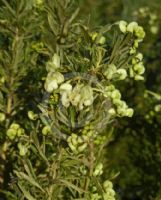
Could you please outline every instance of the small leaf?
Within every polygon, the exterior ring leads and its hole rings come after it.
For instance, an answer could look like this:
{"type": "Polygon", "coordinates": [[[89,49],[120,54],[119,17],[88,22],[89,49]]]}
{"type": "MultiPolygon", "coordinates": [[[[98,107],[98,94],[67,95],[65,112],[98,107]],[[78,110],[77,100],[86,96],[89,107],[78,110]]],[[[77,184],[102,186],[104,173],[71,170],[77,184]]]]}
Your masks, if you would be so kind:
{"type": "Polygon", "coordinates": [[[29,176],[34,178],[36,181],[36,176],[33,168],[30,160],[28,159],[27,159],[24,164],[24,167],[29,176]]]}
{"type": "Polygon", "coordinates": [[[16,196],[10,192],[8,191],[0,190],[0,193],[5,194],[6,197],[11,200],[17,200],[16,196]]]}
{"type": "Polygon", "coordinates": [[[43,188],[33,179],[35,178],[30,177],[24,173],[22,172],[14,171],[17,176],[21,179],[28,181],[30,184],[38,188],[42,191],[44,192],[43,188]]]}
{"type": "Polygon", "coordinates": [[[10,5],[6,0],[2,0],[2,1],[8,9],[13,16],[15,16],[15,12],[10,5]]]}
{"type": "Polygon", "coordinates": [[[66,180],[60,180],[60,182],[64,184],[66,186],[70,188],[72,188],[78,192],[81,193],[85,193],[86,191],[78,187],[70,182],[69,182],[66,180]]]}
{"type": "Polygon", "coordinates": [[[26,200],[37,200],[26,190],[25,189],[19,182],[18,185],[19,187],[23,193],[25,197],[26,198],[28,199],[26,200]]]}

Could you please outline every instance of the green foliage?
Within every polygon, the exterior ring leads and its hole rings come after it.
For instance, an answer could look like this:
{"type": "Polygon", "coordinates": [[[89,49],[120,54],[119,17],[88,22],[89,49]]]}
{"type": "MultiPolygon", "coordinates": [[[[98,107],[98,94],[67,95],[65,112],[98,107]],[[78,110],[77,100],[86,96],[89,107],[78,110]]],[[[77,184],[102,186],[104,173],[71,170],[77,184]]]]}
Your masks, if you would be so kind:
{"type": "Polygon", "coordinates": [[[94,10],[91,16],[92,20],[94,18],[93,24],[100,24],[101,20],[113,22],[113,19],[119,19],[121,18],[128,21],[136,21],[143,26],[146,33],[146,36],[144,42],[141,47],[144,56],[145,74],[145,81],[136,84],[129,81],[127,85],[123,84],[118,84],[121,89],[121,93],[126,99],[133,108],[134,106],[134,117],[129,120],[123,120],[120,124],[120,121],[115,124],[117,131],[114,142],[111,143],[110,148],[111,150],[109,155],[109,147],[107,150],[107,156],[111,155],[107,161],[108,167],[110,161],[110,168],[115,168],[115,171],[121,171],[115,185],[120,192],[120,199],[160,199],[160,181],[161,177],[160,166],[160,148],[157,147],[160,146],[160,113],[159,109],[160,102],[159,95],[161,94],[160,79],[160,13],[161,9],[160,5],[160,1],[156,0],[152,1],[125,0],[115,1],[101,1],[94,1],[93,5],[91,0],[85,2],[91,2],[92,7],[87,7],[85,8],[94,10]],[[105,16],[101,14],[105,12],[105,16]],[[95,16],[99,16],[99,18],[95,18],[95,16]],[[104,5],[101,8],[100,5],[104,5]],[[154,98],[155,94],[156,99],[154,98]]]}
{"type": "Polygon", "coordinates": [[[131,6],[132,12],[129,8],[130,1],[123,5],[125,9],[123,12],[124,19],[134,19],[140,23],[144,28],[146,32],[145,41],[142,46],[142,51],[144,55],[144,64],[146,67],[145,82],[135,84],[131,82],[128,86],[122,85],[121,90],[122,95],[126,97],[131,106],[135,107],[135,113],[132,120],[124,120],[116,127],[120,127],[117,132],[113,146],[111,143],[111,156],[109,160],[112,159],[110,167],[115,169],[116,171],[120,171],[120,175],[118,178],[118,183],[116,180],[116,185],[121,191],[120,193],[121,199],[155,199],[159,198],[160,190],[160,181],[161,177],[160,166],[160,114],[159,108],[160,102],[160,57],[157,52],[160,52],[160,18],[159,13],[161,8],[157,1],[151,2],[140,2],[135,1],[132,8],[131,6]],[[156,91],[157,94],[148,90],[156,91]]]}
{"type": "Polygon", "coordinates": [[[110,1],[85,0],[81,1],[63,0],[44,1],[40,0],[19,0],[12,1],[0,0],[0,19],[0,162],[0,195],[4,199],[14,200],[23,199],[33,200],[42,199],[54,200],[59,199],[106,200],[123,199],[160,200],[161,193],[160,188],[161,173],[160,169],[161,153],[160,121],[161,116],[160,60],[160,8],[156,1],[152,2],[142,0],[128,1],[124,0],[110,1]],[[145,80],[143,76],[144,64],[146,67],[145,80]],[[145,41],[141,47],[142,54],[139,49],[145,35],[145,41]],[[132,117],[134,112],[133,118],[129,119],[121,117],[132,117]]]}

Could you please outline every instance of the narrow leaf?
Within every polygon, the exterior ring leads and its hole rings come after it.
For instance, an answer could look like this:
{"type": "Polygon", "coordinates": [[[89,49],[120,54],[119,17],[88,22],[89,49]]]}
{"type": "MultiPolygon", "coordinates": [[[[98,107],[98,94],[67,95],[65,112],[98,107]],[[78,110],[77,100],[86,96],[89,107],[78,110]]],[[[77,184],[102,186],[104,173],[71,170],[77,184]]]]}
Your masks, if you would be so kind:
{"type": "Polygon", "coordinates": [[[38,188],[42,191],[44,192],[43,188],[31,177],[30,177],[24,173],[23,172],[19,172],[15,171],[16,175],[21,179],[23,179],[27,181],[32,185],[38,188]]]}
{"type": "Polygon", "coordinates": [[[19,182],[18,184],[19,188],[20,188],[24,195],[27,200],[37,200],[23,187],[19,182]]]}
{"type": "Polygon", "coordinates": [[[78,192],[80,193],[84,193],[86,192],[82,189],[69,182],[66,180],[60,180],[60,182],[61,182],[67,186],[68,187],[72,188],[78,192]]]}

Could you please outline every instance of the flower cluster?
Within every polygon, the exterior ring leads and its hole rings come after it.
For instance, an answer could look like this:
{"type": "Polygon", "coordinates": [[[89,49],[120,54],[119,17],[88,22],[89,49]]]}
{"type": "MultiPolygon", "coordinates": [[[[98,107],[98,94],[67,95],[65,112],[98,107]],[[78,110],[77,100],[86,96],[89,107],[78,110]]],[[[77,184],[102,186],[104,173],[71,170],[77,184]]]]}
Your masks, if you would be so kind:
{"type": "MultiPolygon", "coordinates": [[[[145,33],[142,27],[135,22],[128,23],[124,21],[119,21],[119,28],[123,34],[131,34],[133,42],[133,46],[129,47],[128,55],[129,57],[129,52],[133,57],[130,64],[130,61],[125,68],[122,64],[121,66],[116,62],[110,62],[104,63],[99,66],[99,64],[103,58],[102,49],[99,48],[96,50],[98,58],[94,59],[99,61],[96,66],[97,70],[92,68],[91,71],[94,70],[95,74],[98,84],[93,84],[88,80],[84,80],[84,79],[79,72],[79,79],[74,73],[72,78],[66,79],[66,74],[69,69],[69,66],[67,69],[61,66],[60,57],[55,53],[51,60],[47,62],[46,68],[48,73],[46,78],[45,85],[45,90],[53,95],[53,94],[57,94],[57,101],[60,101],[65,108],[67,108],[70,106],[74,106],[76,109],[76,111],[80,111],[84,109],[89,106],[94,105],[95,98],[103,94],[104,98],[111,100],[113,107],[110,108],[109,113],[112,117],[115,116],[123,117],[124,116],[131,117],[133,113],[133,110],[127,106],[125,102],[121,100],[121,96],[120,92],[110,83],[114,81],[124,80],[127,78],[128,74],[136,80],[141,80],[143,79],[142,75],[145,69],[142,61],[143,57],[141,53],[137,53],[138,44],[144,39],[145,33]],[[101,80],[97,79],[100,74],[102,75],[101,80]],[[105,82],[106,84],[101,85],[105,82]],[[102,92],[98,91],[101,90],[102,92]]],[[[98,34],[95,33],[89,36],[92,37],[92,41],[97,41],[98,34]]]]}
{"type": "Polygon", "coordinates": [[[57,54],[53,54],[55,55],[53,56],[51,61],[48,62],[46,68],[48,72],[45,83],[45,90],[50,93],[54,91],[52,90],[58,89],[58,87],[63,81],[64,83],[64,77],[58,70],[60,67],[60,59],[58,55],[57,54]]]}
{"type": "Polygon", "coordinates": [[[113,189],[113,185],[111,181],[107,180],[103,183],[103,188],[105,191],[104,195],[103,193],[104,200],[115,200],[115,191],[113,189]]]}
{"type": "Polygon", "coordinates": [[[96,145],[100,145],[104,143],[105,143],[105,142],[107,139],[108,138],[104,135],[97,135],[97,136],[94,140],[94,144],[96,145]]]}
{"type": "Polygon", "coordinates": [[[138,53],[132,60],[132,67],[130,69],[130,77],[134,77],[135,80],[144,80],[144,77],[142,75],[145,71],[145,69],[142,61],[143,59],[143,55],[140,53],[138,53]]]}
{"type": "Polygon", "coordinates": [[[93,174],[93,176],[100,176],[103,172],[103,164],[102,163],[98,163],[95,168],[93,174]]]}
{"type": "Polygon", "coordinates": [[[62,104],[66,107],[69,107],[70,104],[74,106],[80,110],[81,110],[86,106],[90,106],[93,102],[94,98],[93,95],[93,91],[91,86],[83,84],[77,84],[72,90],[72,85],[68,83],[65,83],[60,86],[60,91],[62,104]]]}
{"type": "Polygon", "coordinates": [[[65,82],[64,83],[65,80],[63,74],[58,71],[58,70],[60,67],[60,59],[58,55],[56,54],[55,53],[51,61],[47,63],[47,65],[46,67],[48,72],[45,83],[45,90],[50,93],[52,93],[55,89],[60,94],[61,98],[62,105],[66,107],[66,108],[72,105],[79,109],[77,110],[82,110],[84,107],[89,106],[93,103],[94,98],[93,95],[93,91],[91,86],[87,84],[83,84],[83,83],[75,85],[74,87],[71,85],[69,81],[65,82]]]}
{"type": "Polygon", "coordinates": [[[98,133],[95,129],[93,125],[91,124],[89,124],[85,126],[82,131],[82,135],[84,135],[90,138],[92,137],[96,137],[98,133]]]}
{"type": "Polygon", "coordinates": [[[139,26],[137,22],[132,22],[128,24],[126,21],[120,21],[119,26],[120,29],[124,34],[129,33],[133,35],[134,35],[135,39],[133,45],[133,47],[131,47],[130,54],[134,54],[136,53],[136,49],[137,49],[140,42],[142,42],[145,36],[145,33],[143,27],[139,26]]]}
{"type": "Polygon", "coordinates": [[[102,45],[105,44],[106,40],[107,39],[103,36],[102,36],[98,38],[98,33],[96,32],[93,32],[89,33],[90,38],[91,36],[92,41],[93,41],[97,43],[102,45]]]}
{"type": "Polygon", "coordinates": [[[122,21],[119,22],[119,26],[120,30],[124,33],[130,33],[134,34],[134,35],[139,43],[140,42],[141,42],[145,36],[145,34],[144,29],[140,26],[139,26],[137,22],[132,22],[128,24],[127,22],[122,20],[122,21]]]}
{"type": "Polygon", "coordinates": [[[137,53],[137,51],[136,51],[138,47],[140,42],[142,41],[145,36],[145,33],[142,27],[137,24],[139,23],[135,22],[132,22],[128,24],[126,21],[120,21],[119,26],[120,30],[124,33],[130,33],[134,35],[135,37],[135,39],[129,53],[132,55],[134,55],[134,58],[132,60],[132,67],[130,67],[130,77],[132,77],[136,80],[142,80],[144,79],[142,75],[144,73],[145,69],[142,61],[143,59],[143,55],[141,53],[137,53]]]}
{"type": "Polygon", "coordinates": [[[103,95],[106,97],[110,98],[113,105],[114,106],[110,108],[108,112],[111,116],[112,116],[125,117],[123,116],[131,117],[133,114],[133,109],[128,107],[125,101],[121,100],[121,94],[118,89],[116,89],[114,85],[111,84],[111,85],[105,87],[103,95]]]}
{"type": "MultiPolygon", "coordinates": [[[[115,200],[115,191],[113,189],[113,185],[111,181],[107,180],[103,183],[103,190],[104,190],[102,195],[103,195],[103,199],[106,200],[115,200]]],[[[90,195],[90,199],[93,200],[102,200],[102,196],[100,194],[99,195],[97,189],[94,185],[92,188],[92,190],[90,195]]]]}
{"type": "Polygon", "coordinates": [[[77,154],[84,151],[86,149],[87,145],[88,137],[84,135],[81,137],[80,137],[77,135],[73,133],[72,132],[71,136],[68,137],[67,141],[70,148],[74,154],[77,154]]]}
{"type": "Polygon", "coordinates": [[[121,68],[117,69],[117,66],[116,68],[115,64],[112,63],[110,64],[103,70],[103,75],[108,79],[106,80],[110,80],[114,78],[118,80],[123,80],[127,77],[127,73],[125,69],[121,68]]]}
{"type": "Polygon", "coordinates": [[[24,129],[20,127],[20,125],[16,123],[12,123],[7,131],[7,133],[6,133],[10,140],[16,139],[15,138],[16,136],[19,137],[23,135],[24,135],[25,131],[24,129]]]}
{"type": "Polygon", "coordinates": [[[93,200],[101,200],[102,198],[103,197],[99,194],[98,193],[97,189],[94,185],[92,188],[92,190],[90,195],[90,199],[93,200]]]}
{"type": "Polygon", "coordinates": [[[57,105],[59,101],[59,94],[58,94],[54,92],[52,92],[54,93],[50,95],[50,97],[49,101],[50,105],[57,105]]]}

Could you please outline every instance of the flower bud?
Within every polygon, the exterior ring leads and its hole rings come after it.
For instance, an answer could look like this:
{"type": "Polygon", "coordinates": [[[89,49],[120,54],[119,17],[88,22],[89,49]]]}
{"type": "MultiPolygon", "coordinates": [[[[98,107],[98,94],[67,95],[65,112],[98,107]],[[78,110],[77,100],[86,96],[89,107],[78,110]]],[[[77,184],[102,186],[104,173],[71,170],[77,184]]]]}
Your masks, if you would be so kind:
{"type": "Polygon", "coordinates": [[[71,139],[72,144],[76,147],[78,144],[77,138],[73,137],[71,139]]]}
{"type": "Polygon", "coordinates": [[[81,94],[80,94],[82,86],[81,84],[77,84],[69,95],[69,99],[72,105],[75,106],[79,106],[77,105],[82,102],[80,101],[81,99],[81,94]]]}
{"type": "Polygon", "coordinates": [[[85,99],[84,104],[86,106],[90,106],[93,102],[93,98],[90,99],[86,100],[85,99]]]}
{"type": "Polygon", "coordinates": [[[90,106],[93,102],[94,98],[93,97],[93,92],[92,88],[88,85],[87,85],[83,87],[81,91],[81,99],[84,105],[86,106],[90,106]]]}
{"type": "Polygon", "coordinates": [[[71,102],[73,106],[78,106],[78,105],[80,102],[81,98],[81,94],[77,94],[72,100],[71,98],[71,102]]]}
{"type": "Polygon", "coordinates": [[[90,34],[92,38],[93,42],[95,40],[98,34],[99,33],[95,32],[90,34]]]}
{"type": "Polygon", "coordinates": [[[135,57],[140,61],[144,60],[143,59],[143,54],[142,53],[138,53],[135,57]]]}
{"type": "Polygon", "coordinates": [[[114,114],[115,116],[116,112],[114,108],[110,108],[108,112],[109,114],[113,116],[114,114]]]}
{"type": "Polygon", "coordinates": [[[133,66],[135,67],[133,67],[134,69],[137,73],[138,74],[140,75],[144,73],[145,71],[145,70],[144,66],[142,62],[139,63],[133,66]]]}
{"type": "Polygon", "coordinates": [[[135,28],[135,36],[139,38],[139,39],[143,39],[145,36],[145,34],[144,29],[140,26],[139,26],[135,28]]]}
{"type": "Polygon", "coordinates": [[[90,137],[93,135],[94,131],[92,130],[88,131],[87,132],[87,136],[90,137]]]}
{"type": "Polygon", "coordinates": [[[63,74],[60,73],[60,72],[56,72],[54,73],[55,79],[59,85],[60,84],[63,82],[64,82],[64,78],[63,74]]]}
{"type": "Polygon", "coordinates": [[[113,188],[113,185],[111,181],[107,180],[103,183],[103,188],[106,190],[110,188],[113,188]]]}
{"type": "Polygon", "coordinates": [[[125,116],[126,116],[126,112],[125,108],[119,107],[117,110],[118,115],[122,117],[125,116]]]}
{"type": "Polygon", "coordinates": [[[46,67],[47,71],[52,72],[53,72],[59,68],[60,68],[60,57],[55,53],[53,57],[52,56],[52,61],[50,61],[48,62],[46,67]]]}
{"type": "Polygon", "coordinates": [[[0,122],[3,122],[5,119],[5,114],[0,112],[0,122]]]}
{"type": "Polygon", "coordinates": [[[3,76],[1,77],[0,78],[0,83],[3,83],[1,84],[5,83],[5,77],[3,76]]]}
{"type": "Polygon", "coordinates": [[[78,152],[75,146],[70,142],[68,144],[70,148],[73,152],[73,153],[77,154],[78,152]]]}
{"type": "Polygon", "coordinates": [[[20,143],[18,143],[19,152],[20,156],[25,156],[27,152],[28,149],[27,149],[25,145],[23,145],[20,143]]]}
{"type": "Polygon", "coordinates": [[[19,128],[17,131],[17,136],[19,137],[23,135],[24,135],[25,131],[23,128],[19,128]]]}
{"type": "Polygon", "coordinates": [[[127,109],[128,107],[125,101],[121,100],[120,103],[120,107],[124,109],[127,109]]]}
{"type": "Polygon", "coordinates": [[[113,99],[113,104],[117,106],[118,107],[122,105],[122,101],[119,99],[113,99]]]}
{"type": "Polygon", "coordinates": [[[87,173],[87,170],[83,164],[81,167],[80,165],[80,169],[79,167],[81,173],[84,175],[88,174],[87,173]]]}
{"type": "Polygon", "coordinates": [[[132,68],[130,68],[129,73],[130,71],[130,76],[131,78],[134,77],[134,72],[132,68]]]}
{"type": "Polygon", "coordinates": [[[105,192],[107,193],[109,197],[114,197],[115,195],[115,191],[111,188],[110,188],[105,192]]]}
{"type": "Polygon", "coordinates": [[[137,40],[135,40],[133,46],[134,48],[138,48],[139,44],[139,41],[137,40]]]}
{"type": "Polygon", "coordinates": [[[117,72],[119,74],[119,78],[120,80],[124,80],[127,76],[127,73],[125,69],[118,69],[117,72]]]}
{"type": "Polygon", "coordinates": [[[125,33],[127,29],[127,22],[122,20],[119,22],[119,27],[121,31],[121,32],[125,33]]]}
{"type": "Polygon", "coordinates": [[[121,92],[120,94],[119,89],[118,91],[117,89],[113,91],[111,95],[111,98],[114,99],[120,99],[121,97],[121,92]]]}
{"type": "Polygon", "coordinates": [[[153,13],[150,13],[150,19],[154,21],[157,19],[157,15],[153,13]]]}
{"type": "Polygon", "coordinates": [[[53,81],[47,81],[45,82],[45,86],[44,86],[46,91],[50,93],[54,90],[58,88],[58,85],[56,80],[51,80],[53,81]]]}
{"type": "Polygon", "coordinates": [[[14,129],[9,128],[7,131],[7,133],[6,133],[9,139],[11,140],[15,139],[16,135],[16,130],[14,129]]]}
{"type": "Polygon", "coordinates": [[[106,200],[112,200],[110,199],[109,199],[109,195],[106,193],[103,194],[103,199],[106,200]]]}
{"type": "Polygon", "coordinates": [[[144,80],[144,77],[139,75],[137,75],[133,78],[137,81],[142,80],[144,80]]]}
{"type": "Polygon", "coordinates": [[[133,109],[129,108],[126,110],[126,116],[128,117],[132,117],[134,112],[133,109]]]}
{"type": "Polygon", "coordinates": [[[42,5],[43,4],[43,0],[36,0],[36,4],[38,5],[42,5]]]}
{"type": "Polygon", "coordinates": [[[129,54],[130,52],[130,56],[131,55],[136,53],[136,48],[134,47],[133,46],[130,50],[129,54]]]}
{"type": "Polygon", "coordinates": [[[88,136],[84,135],[82,137],[85,142],[87,142],[89,140],[88,136]]]}
{"type": "Polygon", "coordinates": [[[81,102],[79,102],[78,108],[80,111],[83,110],[84,106],[83,108],[83,103],[81,102]]]}
{"type": "Polygon", "coordinates": [[[106,86],[105,87],[106,92],[107,91],[111,91],[115,90],[115,86],[111,84],[112,85],[106,86]]]}
{"type": "Polygon", "coordinates": [[[155,112],[160,112],[161,110],[161,104],[157,105],[154,107],[155,112]]]}
{"type": "Polygon", "coordinates": [[[132,22],[130,23],[129,23],[127,27],[127,31],[133,33],[136,28],[138,27],[138,23],[136,22],[132,22]]]}
{"type": "Polygon", "coordinates": [[[72,133],[71,136],[71,138],[73,138],[77,139],[79,137],[74,133],[72,133]]]}
{"type": "Polygon", "coordinates": [[[61,101],[63,105],[63,106],[68,107],[69,107],[70,103],[70,102],[67,92],[63,92],[62,94],[61,101]]]}
{"type": "Polygon", "coordinates": [[[106,78],[110,80],[110,78],[111,80],[113,76],[117,71],[117,69],[115,65],[113,64],[109,64],[108,67],[103,73],[106,78]]]}
{"type": "Polygon", "coordinates": [[[101,36],[101,37],[98,42],[98,43],[102,45],[105,44],[106,40],[107,39],[103,36],[101,36]]]}
{"type": "Polygon", "coordinates": [[[137,59],[135,58],[132,59],[132,63],[133,65],[137,64],[137,59]]]}
{"type": "Polygon", "coordinates": [[[83,139],[80,137],[78,137],[77,141],[79,144],[83,143],[83,139]]]}
{"type": "Polygon", "coordinates": [[[47,126],[44,126],[42,130],[42,134],[46,136],[47,135],[51,132],[51,128],[50,127],[46,125],[47,126]]]}
{"type": "Polygon", "coordinates": [[[72,89],[72,85],[68,83],[64,83],[60,86],[60,90],[67,91],[71,91],[72,89]]]}
{"type": "Polygon", "coordinates": [[[28,111],[28,115],[29,119],[34,120],[36,120],[38,116],[37,114],[36,114],[32,111],[28,111]]]}
{"type": "Polygon", "coordinates": [[[12,123],[14,124],[11,124],[10,128],[16,130],[18,130],[20,127],[20,125],[16,123],[12,123]]]}
{"type": "Polygon", "coordinates": [[[150,30],[152,34],[157,34],[159,30],[160,29],[156,26],[152,26],[151,25],[150,30]]]}
{"type": "Polygon", "coordinates": [[[103,173],[102,168],[103,170],[103,164],[102,163],[98,163],[95,168],[94,173],[93,171],[93,176],[101,175],[103,173]]]}
{"type": "Polygon", "coordinates": [[[78,152],[83,152],[86,147],[87,147],[87,143],[86,143],[82,144],[82,145],[78,147],[78,152]]]}
{"type": "Polygon", "coordinates": [[[97,194],[99,193],[93,193],[95,194],[90,194],[90,200],[101,200],[102,199],[101,195],[97,194]]]}

